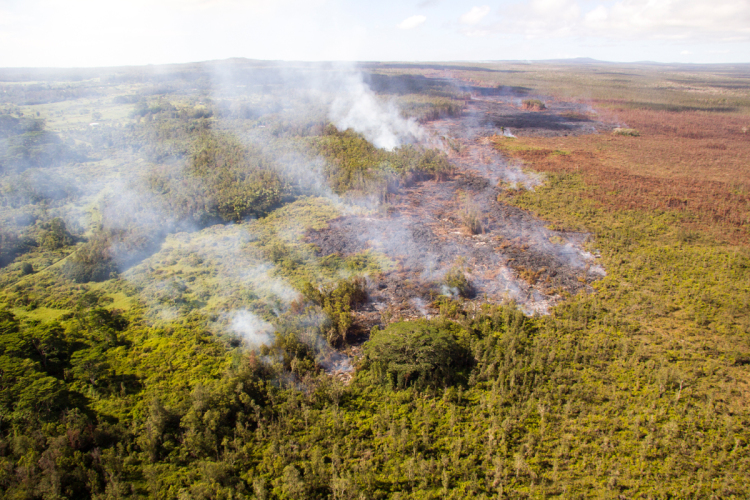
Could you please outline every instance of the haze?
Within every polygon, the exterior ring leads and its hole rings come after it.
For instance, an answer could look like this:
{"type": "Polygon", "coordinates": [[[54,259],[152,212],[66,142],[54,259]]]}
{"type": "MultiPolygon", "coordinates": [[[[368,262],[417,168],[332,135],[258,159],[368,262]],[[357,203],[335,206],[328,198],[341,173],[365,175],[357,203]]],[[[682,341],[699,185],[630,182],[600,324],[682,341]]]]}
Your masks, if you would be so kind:
{"type": "Polygon", "coordinates": [[[3,0],[0,4],[0,67],[82,67],[173,63],[238,57],[287,60],[536,60],[585,57],[611,61],[643,61],[699,63],[747,62],[750,51],[750,3],[746,0],[531,0],[476,3],[444,0],[347,2],[339,0],[283,0],[271,2],[255,0],[130,0],[97,1],[3,0]]]}

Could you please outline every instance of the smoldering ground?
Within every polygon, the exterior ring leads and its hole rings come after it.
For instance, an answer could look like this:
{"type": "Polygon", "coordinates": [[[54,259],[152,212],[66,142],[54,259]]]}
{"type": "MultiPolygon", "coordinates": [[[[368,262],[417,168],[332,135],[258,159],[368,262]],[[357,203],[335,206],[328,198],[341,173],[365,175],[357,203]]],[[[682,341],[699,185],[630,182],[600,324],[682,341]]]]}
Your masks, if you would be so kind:
{"type": "MultiPolygon", "coordinates": [[[[109,133],[106,149],[95,151],[88,162],[45,167],[44,176],[68,180],[71,187],[61,195],[48,189],[29,171],[20,179],[7,179],[13,184],[30,184],[53,202],[47,213],[62,217],[83,241],[104,232],[108,235],[104,252],[122,276],[137,287],[154,321],[172,321],[193,310],[220,310],[231,316],[234,311],[244,311],[248,303],[257,304],[257,313],[270,320],[282,313],[298,295],[284,280],[272,276],[274,265],[262,257],[243,248],[252,237],[243,236],[242,224],[201,227],[218,220],[180,217],[165,194],[178,187],[194,193],[201,183],[187,172],[189,150],[174,149],[173,139],[160,133],[160,114],[190,112],[194,118],[207,117],[207,109],[228,96],[240,101],[239,114],[258,119],[248,128],[238,124],[237,116],[215,113],[211,129],[221,133],[235,134],[251,146],[258,147],[288,183],[296,185],[296,193],[327,197],[345,211],[352,211],[325,183],[324,162],[263,123],[273,114],[277,126],[296,121],[354,120],[354,125],[374,142],[392,148],[415,139],[419,129],[415,122],[400,117],[396,108],[376,97],[352,69],[311,67],[302,72],[276,67],[239,75],[213,68],[193,79],[167,71],[155,74],[124,74],[109,77],[118,84],[135,78],[137,94],[113,95],[112,103],[133,103],[133,123],[124,130],[108,125],[106,117],[95,130],[86,124],[66,132],[92,144],[109,133]],[[184,271],[211,267],[213,277],[183,275],[184,271]],[[169,101],[184,101],[187,105],[170,106],[169,101]]],[[[33,191],[15,204],[23,206],[37,194],[33,191]]],[[[226,332],[233,328],[225,322],[216,322],[226,332]]],[[[370,200],[357,200],[360,205],[370,200]]]]}
{"type": "MultiPolygon", "coordinates": [[[[605,123],[582,123],[552,114],[547,121],[522,118],[527,112],[516,107],[516,98],[500,93],[492,98],[483,93],[467,100],[467,106],[462,116],[435,120],[425,124],[423,134],[440,140],[455,169],[449,179],[440,182],[422,181],[406,187],[393,197],[386,212],[376,216],[349,216],[333,221],[327,229],[309,232],[307,240],[319,247],[321,255],[350,255],[369,249],[381,252],[398,261],[399,268],[373,280],[370,290],[372,307],[380,311],[386,308],[396,309],[396,317],[417,317],[437,312],[426,311],[422,304],[440,294],[452,294],[451,289],[441,281],[452,268],[459,267],[473,284],[473,293],[477,300],[494,302],[515,301],[527,313],[545,313],[567,293],[575,293],[588,289],[590,283],[604,275],[594,256],[583,248],[589,235],[548,230],[544,223],[524,211],[497,201],[503,190],[521,188],[532,189],[543,181],[542,177],[508,161],[493,148],[491,140],[495,135],[507,135],[517,124],[534,123],[533,130],[518,130],[520,134],[578,133],[610,127],[605,123]]],[[[556,105],[564,112],[581,109],[581,105],[563,103],[556,105]]]]}
{"type": "MultiPolygon", "coordinates": [[[[401,309],[404,317],[429,315],[432,300],[446,289],[441,281],[457,263],[473,283],[475,300],[516,301],[528,312],[545,312],[562,291],[583,290],[597,275],[591,256],[581,249],[586,235],[553,233],[528,214],[496,202],[499,181],[532,187],[542,180],[499,156],[485,139],[494,134],[522,133],[524,124],[545,124],[521,119],[510,97],[487,95],[463,83],[444,79],[407,78],[362,73],[352,65],[286,65],[271,63],[236,64],[229,62],[202,65],[198,70],[168,69],[157,73],[131,70],[108,76],[107,103],[128,108],[132,122],[120,128],[103,118],[95,129],[86,123],[67,132],[82,141],[105,145],[94,150],[89,161],[45,170],[70,180],[74,192],[50,206],[50,212],[67,220],[85,239],[102,227],[114,235],[109,252],[122,276],[139,290],[153,321],[173,321],[193,311],[204,312],[218,331],[237,334],[256,347],[273,339],[280,319],[299,296],[269,256],[252,248],[259,235],[251,219],[229,224],[214,217],[183,217],[175,207],[172,192],[199,193],[202,181],[188,170],[191,149],[179,143],[188,126],[204,127],[199,133],[228,134],[258,153],[265,165],[291,187],[283,204],[298,196],[324,197],[341,218],[308,235],[309,241],[319,246],[319,253],[309,250],[304,258],[312,262],[334,253],[349,257],[369,248],[399,264],[395,270],[370,277],[370,300],[359,312],[371,324],[383,322],[382,313],[401,309]],[[338,196],[326,180],[326,162],[299,139],[320,133],[329,122],[340,129],[351,128],[377,147],[393,150],[408,144],[423,148],[439,147],[451,160],[456,173],[443,181],[416,179],[398,186],[386,206],[371,196],[338,196]],[[425,124],[402,114],[403,97],[427,90],[432,94],[466,102],[463,114],[450,117],[431,116],[425,124]],[[164,128],[166,119],[188,115],[185,128],[164,128]],[[475,218],[478,225],[467,232],[469,218],[475,218]],[[503,117],[514,118],[502,126],[503,117]]],[[[318,334],[323,317],[312,315],[304,332],[323,366],[339,366],[318,334]]],[[[298,227],[277,233],[280,240],[298,241],[305,221],[292,217],[285,225],[298,227]]],[[[554,132],[571,130],[559,119],[554,132]]],[[[178,202],[189,205],[196,200],[184,195],[178,202]]],[[[334,278],[346,277],[351,271],[342,269],[334,278]]]]}

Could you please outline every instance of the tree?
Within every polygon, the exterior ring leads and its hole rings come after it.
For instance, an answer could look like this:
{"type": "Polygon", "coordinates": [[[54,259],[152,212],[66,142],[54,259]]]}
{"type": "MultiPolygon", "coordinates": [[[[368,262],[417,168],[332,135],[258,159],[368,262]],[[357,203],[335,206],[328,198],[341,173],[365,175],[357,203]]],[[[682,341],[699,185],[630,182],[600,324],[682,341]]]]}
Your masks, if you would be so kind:
{"type": "Polygon", "coordinates": [[[327,341],[333,346],[348,342],[347,338],[354,323],[354,317],[352,313],[352,308],[366,301],[367,295],[364,278],[355,278],[351,280],[340,280],[334,288],[317,288],[308,282],[303,285],[302,292],[305,298],[321,307],[327,318],[323,328],[327,341]]]}
{"type": "Polygon", "coordinates": [[[42,376],[24,384],[23,389],[19,392],[19,396],[15,406],[14,417],[20,420],[26,420],[39,418],[46,419],[54,410],[58,410],[64,408],[67,398],[67,391],[63,382],[55,378],[47,376],[42,376]]]}
{"type": "Polygon", "coordinates": [[[458,327],[450,322],[441,324],[424,320],[405,322],[393,323],[384,330],[374,329],[370,339],[364,346],[365,362],[382,382],[394,388],[402,388],[412,385],[419,387],[432,386],[444,386],[454,383],[458,378],[460,369],[470,364],[470,356],[466,347],[459,343],[454,333],[458,327]]]}
{"type": "Polygon", "coordinates": [[[78,378],[87,381],[93,386],[97,386],[101,378],[106,381],[110,371],[109,365],[106,361],[105,354],[99,346],[86,349],[78,350],[71,356],[72,372],[78,378]]]}
{"type": "Polygon", "coordinates": [[[68,231],[65,223],[61,218],[57,217],[43,225],[44,231],[40,234],[39,242],[42,247],[47,250],[56,250],[73,244],[74,240],[73,236],[68,231]]]}
{"type": "Polygon", "coordinates": [[[84,283],[92,281],[98,282],[108,280],[111,275],[117,271],[117,267],[112,258],[109,237],[103,233],[98,233],[83,245],[79,247],[75,253],[64,264],[62,270],[63,274],[69,279],[77,283],[84,283]]]}

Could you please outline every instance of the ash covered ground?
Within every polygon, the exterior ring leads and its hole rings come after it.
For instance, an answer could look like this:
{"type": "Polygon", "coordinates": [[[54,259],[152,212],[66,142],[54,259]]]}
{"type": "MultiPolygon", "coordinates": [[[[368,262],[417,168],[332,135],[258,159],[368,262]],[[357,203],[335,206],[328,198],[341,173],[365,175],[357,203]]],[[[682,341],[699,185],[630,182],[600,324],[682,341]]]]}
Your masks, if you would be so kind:
{"type": "Polygon", "coordinates": [[[510,130],[514,135],[525,136],[548,137],[578,135],[612,131],[617,125],[603,119],[587,104],[563,101],[546,98],[537,99],[544,103],[546,109],[539,111],[524,109],[524,100],[536,100],[534,96],[519,95],[499,89],[479,89],[475,87],[471,100],[467,101],[467,109],[463,118],[452,124],[452,131],[455,135],[468,137],[474,134],[491,134],[503,129],[510,130]],[[475,123],[463,123],[471,120],[475,123]]]}
{"type": "Polygon", "coordinates": [[[573,294],[590,289],[590,284],[606,274],[593,255],[584,249],[588,234],[548,230],[545,222],[522,210],[497,201],[503,189],[531,188],[541,183],[542,178],[511,163],[492,147],[492,137],[498,135],[568,135],[610,130],[612,125],[591,119],[586,106],[573,103],[547,102],[548,109],[542,112],[523,110],[521,98],[511,95],[488,95],[474,94],[461,117],[432,121],[425,125],[429,145],[441,144],[455,169],[446,179],[421,181],[405,187],[394,195],[379,216],[346,216],[333,220],[326,229],[308,232],[305,240],[316,245],[321,255],[351,255],[370,249],[383,253],[398,263],[395,269],[370,278],[368,284],[369,302],[355,313],[364,332],[372,325],[395,320],[430,316],[437,313],[434,302],[437,297],[456,293],[441,282],[451,269],[462,269],[473,287],[466,300],[495,303],[514,301],[528,314],[544,314],[567,293],[573,294]]]}

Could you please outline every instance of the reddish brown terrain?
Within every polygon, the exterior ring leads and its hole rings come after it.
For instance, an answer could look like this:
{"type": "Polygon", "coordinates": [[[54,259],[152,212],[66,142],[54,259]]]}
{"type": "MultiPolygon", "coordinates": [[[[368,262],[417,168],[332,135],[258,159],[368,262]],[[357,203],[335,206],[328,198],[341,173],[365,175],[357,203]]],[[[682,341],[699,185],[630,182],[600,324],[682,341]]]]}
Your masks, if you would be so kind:
{"type": "Polygon", "coordinates": [[[621,124],[639,130],[639,137],[608,134],[559,137],[524,136],[513,142],[498,138],[494,141],[500,149],[525,162],[532,164],[535,170],[545,172],[574,172],[582,175],[586,183],[593,186],[590,196],[603,206],[615,208],[644,208],[685,212],[689,220],[686,224],[697,229],[707,230],[724,240],[746,243],[750,235],[746,228],[750,220],[750,132],[745,116],[724,113],[689,111],[680,113],[663,111],[620,109],[612,111],[621,124]]]}

